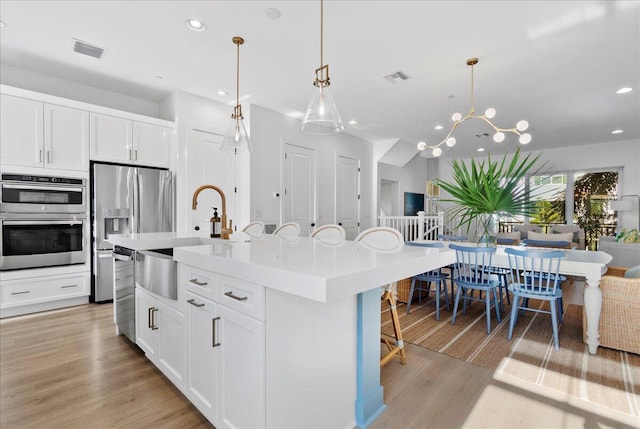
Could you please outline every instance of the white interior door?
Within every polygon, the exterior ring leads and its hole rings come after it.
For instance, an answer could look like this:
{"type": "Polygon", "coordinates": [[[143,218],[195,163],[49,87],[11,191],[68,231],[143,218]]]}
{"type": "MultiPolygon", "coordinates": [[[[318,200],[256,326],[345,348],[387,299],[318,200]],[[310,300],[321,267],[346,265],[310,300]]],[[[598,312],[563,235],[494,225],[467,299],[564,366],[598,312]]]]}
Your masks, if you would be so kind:
{"type": "Polygon", "coordinates": [[[301,229],[301,236],[308,236],[316,220],[316,155],[315,150],[285,142],[284,146],[283,191],[283,201],[282,222],[297,222],[301,229]]]}
{"type": "MultiPolygon", "coordinates": [[[[238,212],[236,186],[236,156],[233,151],[219,151],[223,135],[196,129],[192,129],[189,134],[188,145],[188,167],[186,173],[186,196],[189,202],[188,229],[192,232],[197,225],[201,232],[210,230],[209,220],[212,216],[214,207],[218,208],[218,214],[222,218],[222,210],[221,199],[216,191],[209,189],[203,190],[198,197],[197,209],[193,212],[190,205],[192,196],[196,189],[205,184],[210,184],[219,187],[225,193],[227,215],[228,219],[235,220],[238,212]]],[[[237,223],[233,221],[234,229],[237,223]]]]}
{"type": "Polygon", "coordinates": [[[344,228],[346,232],[346,239],[353,240],[359,232],[360,220],[360,161],[356,159],[337,154],[336,157],[336,191],[335,196],[336,222],[344,228]]]}

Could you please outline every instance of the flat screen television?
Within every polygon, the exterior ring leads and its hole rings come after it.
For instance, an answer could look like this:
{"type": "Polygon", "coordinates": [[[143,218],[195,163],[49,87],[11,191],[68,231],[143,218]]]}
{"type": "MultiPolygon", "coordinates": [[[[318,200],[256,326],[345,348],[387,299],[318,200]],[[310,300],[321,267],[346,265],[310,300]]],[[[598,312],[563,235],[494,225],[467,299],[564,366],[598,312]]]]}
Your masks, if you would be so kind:
{"type": "Polygon", "coordinates": [[[404,192],[404,216],[417,216],[418,211],[424,211],[424,203],[425,197],[423,193],[418,193],[404,192]]]}

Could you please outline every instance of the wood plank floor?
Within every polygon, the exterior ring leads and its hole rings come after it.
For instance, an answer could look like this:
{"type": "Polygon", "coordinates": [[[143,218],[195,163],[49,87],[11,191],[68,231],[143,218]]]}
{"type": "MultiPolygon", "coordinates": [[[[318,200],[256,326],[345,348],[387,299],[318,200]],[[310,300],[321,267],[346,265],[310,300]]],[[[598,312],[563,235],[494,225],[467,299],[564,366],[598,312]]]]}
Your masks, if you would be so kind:
{"type": "MultiPolygon", "coordinates": [[[[165,377],[146,359],[141,351],[122,337],[116,336],[112,318],[112,304],[90,304],[73,308],[0,320],[0,429],[27,428],[209,428],[213,427],[165,377]]],[[[491,371],[416,346],[408,345],[408,365],[402,365],[395,359],[382,370],[382,380],[388,409],[372,424],[371,429],[394,428],[585,428],[628,427],[616,420],[591,411],[516,388],[493,380],[491,371]]]]}

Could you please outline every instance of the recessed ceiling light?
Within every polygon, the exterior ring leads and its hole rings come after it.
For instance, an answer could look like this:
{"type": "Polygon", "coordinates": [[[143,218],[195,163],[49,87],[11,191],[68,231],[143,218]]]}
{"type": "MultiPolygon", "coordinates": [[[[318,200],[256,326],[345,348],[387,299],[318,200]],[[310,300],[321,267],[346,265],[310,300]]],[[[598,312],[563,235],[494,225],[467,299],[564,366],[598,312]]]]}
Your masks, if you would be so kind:
{"type": "Polygon", "coordinates": [[[634,89],[630,87],[623,87],[616,91],[616,94],[623,94],[631,92],[634,89]]]}
{"type": "Polygon", "coordinates": [[[433,128],[436,130],[442,130],[443,128],[443,126],[441,125],[437,125],[433,128]]]}
{"type": "Polygon", "coordinates": [[[610,133],[615,134],[619,134],[623,133],[623,130],[619,129],[615,129],[617,130],[614,130],[610,133]]]}
{"type": "Polygon", "coordinates": [[[281,13],[278,9],[274,8],[269,8],[265,10],[265,13],[267,17],[273,20],[276,20],[280,18],[281,17],[281,13]]]}
{"type": "Polygon", "coordinates": [[[481,147],[476,150],[479,152],[484,152],[485,150],[485,149],[481,147]]]}
{"type": "Polygon", "coordinates": [[[355,120],[352,120],[348,121],[348,124],[354,126],[352,125],[357,125],[358,122],[355,120]]]}
{"type": "Polygon", "coordinates": [[[227,97],[229,95],[228,92],[227,92],[223,90],[218,90],[216,93],[217,96],[222,97],[227,97]]]}
{"type": "Polygon", "coordinates": [[[6,27],[6,23],[4,21],[0,20],[0,28],[2,28],[6,27]]]}
{"type": "Polygon", "coordinates": [[[193,31],[199,32],[206,31],[206,27],[204,23],[196,19],[188,19],[186,22],[186,27],[193,31]]]}

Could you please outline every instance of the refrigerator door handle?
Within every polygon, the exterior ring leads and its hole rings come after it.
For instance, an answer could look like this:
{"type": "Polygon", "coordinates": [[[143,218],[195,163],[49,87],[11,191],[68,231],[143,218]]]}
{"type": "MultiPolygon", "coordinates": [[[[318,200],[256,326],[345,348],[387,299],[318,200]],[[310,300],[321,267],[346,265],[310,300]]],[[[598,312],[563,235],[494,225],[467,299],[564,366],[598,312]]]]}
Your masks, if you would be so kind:
{"type": "Polygon", "coordinates": [[[139,173],[136,167],[133,171],[133,181],[132,179],[133,187],[133,217],[131,220],[132,228],[134,233],[140,233],[140,192],[139,173]]]}

